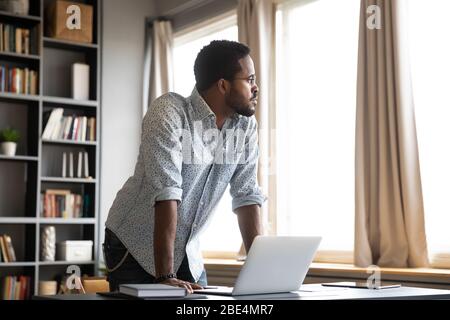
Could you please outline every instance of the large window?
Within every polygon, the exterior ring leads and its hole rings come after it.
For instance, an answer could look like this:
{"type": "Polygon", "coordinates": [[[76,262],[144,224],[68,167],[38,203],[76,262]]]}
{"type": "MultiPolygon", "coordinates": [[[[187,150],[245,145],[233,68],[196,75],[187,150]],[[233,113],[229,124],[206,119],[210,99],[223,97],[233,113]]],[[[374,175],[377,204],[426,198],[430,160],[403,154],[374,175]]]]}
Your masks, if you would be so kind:
{"type": "MultiPolygon", "coordinates": [[[[194,62],[199,51],[213,40],[229,40],[238,41],[238,35],[236,14],[226,14],[226,15],[182,31],[174,36],[174,91],[185,96],[190,96],[195,84],[194,67],[194,62]]],[[[210,225],[206,227],[201,240],[202,250],[208,252],[230,252],[235,253],[239,251],[242,241],[237,222],[237,217],[232,211],[231,203],[232,201],[228,188],[216,209],[210,225]]]]}
{"type": "Polygon", "coordinates": [[[448,93],[450,86],[450,44],[448,40],[450,35],[450,28],[447,15],[450,11],[450,0],[427,0],[425,6],[422,0],[409,0],[409,35],[413,88],[419,149],[419,154],[424,202],[426,228],[428,247],[433,259],[436,253],[445,253],[450,254],[450,239],[449,235],[450,221],[450,204],[449,200],[450,190],[450,97],[448,93]]]}
{"type": "Polygon", "coordinates": [[[349,0],[343,1],[327,0],[309,1],[292,1],[280,6],[277,12],[277,156],[279,160],[277,170],[277,227],[279,235],[318,235],[323,237],[319,251],[346,251],[351,260],[354,240],[354,175],[357,61],[359,18],[359,0],[349,0]]]}

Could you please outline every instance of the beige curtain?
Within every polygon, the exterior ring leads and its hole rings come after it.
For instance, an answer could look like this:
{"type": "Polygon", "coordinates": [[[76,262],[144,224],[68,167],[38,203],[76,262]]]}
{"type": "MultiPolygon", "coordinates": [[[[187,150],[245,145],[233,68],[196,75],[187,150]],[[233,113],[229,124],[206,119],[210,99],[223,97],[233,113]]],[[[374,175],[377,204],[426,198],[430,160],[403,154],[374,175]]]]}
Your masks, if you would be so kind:
{"type": "Polygon", "coordinates": [[[239,0],[237,13],[238,19],[238,25],[239,41],[249,46],[251,50],[250,54],[254,62],[257,81],[259,88],[259,96],[256,116],[259,127],[259,138],[260,160],[258,175],[259,184],[264,194],[268,196],[269,200],[262,208],[262,212],[265,232],[270,234],[275,232],[276,228],[275,212],[276,204],[276,189],[275,170],[276,160],[275,139],[274,132],[276,120],[274,106],[274,96],[275,74],[274,70],[275,60],[275,4],[270,0],[239,0]]]}
{"type": "Polygon", "coordinates": [[[157,20],[147,23],[146,40],[145,67],[144,92],[144,102],[143,100],[144,115],[153,100],[166,93],[173,90],[173,35],[171,23],[170,21],[160,21],[157,20]]]}
{"type": "Polygon", "coordinates": [[[355,264],[364,267],[371,265],[394,267],[424,267],[428,265],[428,259],[424,220],[424,214],[412,92],[408,57],[407,36],[404,24],[405,4],[403,0],[361,0],[357,98],[356,147],[356,197],[355,264]],[[369,5],[376,5],[380,8],[381,24],[379,29],[370,29],[366,22],[375,11],[367,12],[369,5]]]}

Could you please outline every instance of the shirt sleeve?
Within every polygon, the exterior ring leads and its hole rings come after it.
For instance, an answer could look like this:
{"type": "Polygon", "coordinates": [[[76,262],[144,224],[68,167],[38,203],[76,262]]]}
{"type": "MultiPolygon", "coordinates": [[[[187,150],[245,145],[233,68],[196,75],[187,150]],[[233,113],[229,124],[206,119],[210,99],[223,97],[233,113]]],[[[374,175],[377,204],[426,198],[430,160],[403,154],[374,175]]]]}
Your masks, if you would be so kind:
{"type": "Polygon", "coordinates": [[[244,206],[256,204],[260,206],[268,199],[263,195],[257,182],[257,172],[259,152],[258,144],[257,125],[256,120],[253,116],[249,124],[248,135],[245,142],[244,151],[241,155],[241,157],[234,173],[230,181],[230,191],[232,198],[232,210],[234,211],[238,208],[244,206]]]}
{"type": "Polygon", "coordinates": [[[156,201],[170,200],[176,200],[181,202],[182,196],[182,177],[181,173],[182,167],[182,140],[181,142],[183,123],[182,118],[179,111],[166,95],[155,100],[152,104],[143,121],[142,136],[142,140],[140,151],[144,165],[146,187],[152,200],[152,207],[156,201]]]}

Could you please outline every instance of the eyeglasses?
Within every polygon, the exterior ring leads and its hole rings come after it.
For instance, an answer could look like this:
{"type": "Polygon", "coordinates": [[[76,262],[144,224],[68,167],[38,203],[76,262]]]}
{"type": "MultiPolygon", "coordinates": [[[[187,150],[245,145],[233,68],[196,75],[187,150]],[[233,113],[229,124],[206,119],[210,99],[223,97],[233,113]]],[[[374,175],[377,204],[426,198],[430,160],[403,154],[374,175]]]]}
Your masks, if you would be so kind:
{"type": "Polygon", "coordinates": [[[231,80],[244,80],[248,82],[251,86],[254,86],[256,83],[256,76],[252,75],[253,76],[250,76],[246,78],[235,78],[231,80]]]}

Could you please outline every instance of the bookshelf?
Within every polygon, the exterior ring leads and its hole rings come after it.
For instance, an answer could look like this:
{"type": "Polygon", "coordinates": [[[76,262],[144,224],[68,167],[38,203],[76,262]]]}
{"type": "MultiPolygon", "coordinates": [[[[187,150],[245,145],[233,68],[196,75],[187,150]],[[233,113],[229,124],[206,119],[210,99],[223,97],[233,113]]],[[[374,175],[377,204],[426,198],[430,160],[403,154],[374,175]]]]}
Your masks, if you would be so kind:
{"type": "Polygon", "coordinates": [[[88,44],[50,38],[45,33],[46,16],[45,8],[56,0],[30,0],[30,14],[25,17],[0,10],[0,23],[11,25],[16,28],[35,29],[37,34],[35,47],[37,52],[20,53],[0,51],[0,65],[12,67],[33,69],[38,72],[37,94],[16,93],[0,91],[0,129],[11,126],[20,131],[22,138],[18,145],[16,156],[0,155],[0,235],[6,234],[11,237],[17,260],[13,262],[0,261],[0,278],[23,275],[31,277],[31,294],[38,294],[39,281],[60,280],[70,265],[76,265],[80,267],[82,274],[97,275],[99,249],[99,175],[101,102],[100,97],[100,44],[101,26],[99,12],[101,12],[101,0],[75,0],[75,2],[92,5],[94,10],[93,43],[88,44]],[[42,134],[46,124],[45,114],[57,108],[62,108],[65,116],[95,117],[95,141],[75,141],[64,139],[43,139],[42,134]],[[92,260],[80,262],[54,261],[41,261],[41,230],[47,226],[54,226],[56,230],[56,242],[68,240],[93,240],[92,260]],[[89,196],[90,202],[82,209],[83,213],[80,217],[44,217],[41,208],[41,196],[47,189],[69,190],[74,194],[89,196]],[[88,158],[90,178],[61,177],[62,152],[87,152],[88,158]],[[76,62],[86,63],[90,66],[89,83],[89,100],[75,100],[71,98],[71,65],[76,62]]]}

